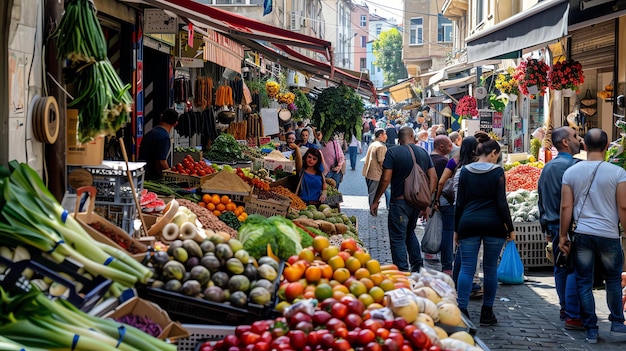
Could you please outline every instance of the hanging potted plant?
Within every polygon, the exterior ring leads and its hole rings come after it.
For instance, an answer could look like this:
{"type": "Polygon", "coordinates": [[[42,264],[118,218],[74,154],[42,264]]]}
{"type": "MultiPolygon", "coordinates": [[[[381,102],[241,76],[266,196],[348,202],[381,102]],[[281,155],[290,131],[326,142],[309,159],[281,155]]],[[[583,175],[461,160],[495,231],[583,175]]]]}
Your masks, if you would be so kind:
{"type": "Polygon", "coordinates": [[[312,114],[312,107],[310,102],[307,96],[300,90],[298,89],[294,91],[295,98],[294,103],[294,107],[292,110],[292,117],[296,120],[302,120],[306,118],[310,118],[312,114]]]}
{"type": "Polygon", "coordinates": [[[323,132],[323,141],[328,141],[335,135],[343,133],[347,142],[350,142],[353,135],[359,140],[361,140],[362,128],[362,117],[364,110],[364,106],[360,95],[351,88],[341,83],[339,86],[326,88],[318,97],[314,107],[314,111],[310,122],[323,132]]]}
{"type": "Polygon", "coordinates": [[[477,99],[471,96],[467,95],[462,97],[456,107],[455,112],[459,117],[459,122],[465,118],[471,118],[478,115],[477,104],[477,99]]]}
{"type": "Polygon", "coordinates": [[[516,101],[520,91],[518,81],[514,78],[515,72],[515,68],[509,66],[505,73],[500,73],[496,78],[495,82],[495,86],[503,95],[507,95],[509,101],[516,101]]]}
{"type": "Polygon", "coordinates": [[[578,88],[584,81],[584,76],[581,64],[577,61],[571,60],[566,60],[568,61],[559,62],[553,65],[549,73],[549,88],[555,90],[562,90],[569,89],[578,92],[578,88]]]}
{"type": "Polygon", "coordinates": [[[542,60],[532,58],[528,58],[520,63],[515,72],[514,78],[519,82],[519,90],[525,95],[537,94],[538,92],[541,96],[545,95],[548,84],[548,78],[549,66],[542,60]]]}

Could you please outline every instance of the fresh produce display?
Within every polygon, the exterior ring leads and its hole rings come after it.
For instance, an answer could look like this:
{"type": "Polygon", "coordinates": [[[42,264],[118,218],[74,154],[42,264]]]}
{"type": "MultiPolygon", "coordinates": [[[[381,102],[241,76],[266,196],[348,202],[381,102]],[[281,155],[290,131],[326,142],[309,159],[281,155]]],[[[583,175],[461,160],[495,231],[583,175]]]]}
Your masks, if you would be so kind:
{"type": "Polygon", "coordinates": [[[243,244],[237,239],[224,240],[221,236],[213,235],[201,243],[190,240],[178,240],[171,243],[167,251],[157,251],[147,264],[155,270],[155,280],[150,283],[151,288],[163,289],[219,303],[229,303],[236,307],[246,307],[248,303],[266,305],[271,303],[275,288],[274,282],[278,277],[280,268],[278,261],[268,256],[260,257],[257,262],[244,248],[243,244]]]}
{"type": "Polygon", "coordinates": [[[143,189],[140,195],[140,205],[143,213],[160,212],[164,210],[166,205],[164,200],[160,199],[157,194],[146,189],[143,189]]]}
{"type": "Polygon", "coordinates": [[[186,155],[182,163],[179,163],[171,168],[171,171],[183,174],[202,177],[203,176],[215,173],[216,171],[215,169],[207,164],[203,161],[195,161],[191,155],[186,155]]]}
{"type": "Polygon", "coordinates": [[[130,240],[130,236],[126,235],[126,237],[122,237],[119,233],[114,232],[107,227],[98,222],[93,222],[88,225],[93,228],[110,239],[127,251],[132,254],[137,254],[142,252],[134,245],[134,241],[130,240]]]}
{"type": "Polygon", "coordinates": [[[241,222],[246,220],[248,216],[243,206],[239,206],[234,202],[226,195],[212,194],[204,194],[202,197],[202,201],[198,202],[198,206],[204,207],[216,216],[220,216],[225,213],[232,213],[235,217],[233,218],[237,219],[241,222]]]}
{"type": "Polygon", "coordinates": [[[179,206],[170,222],[163,227],[160,237],[165,241],[170,242],[179,239],[189,239],[197,241],[203,241],[207,236],[207,235],[201,224],[197,222],[198,216],[188,208],[184,206],[179,206]]]}
{"type": "Polygon", "coordinates": [[[10,294],[0,287],[2,298],[0,305],[1,312],[0,333],[9,345],[17,344],[19,348],[2,348],[6,350],[64,350],[87,351],[100,350],[104,351],[125,350],[131,351],[148,350],[176,351],[176,345],[170,344],[153,337],[130,325],[123,325],[116,321],[91,316],[79,310],[64,299],[51,300],[35,288],[27,292],[19,294],[10,294]],[[122,329],[124,334],[120,336],[122,329]]]}
{"type": "Polygon", "coordinates": [[[230,227],[236,230],[241,226],[241,222],[239,219],[233,212],[229,211],[226,211],[221,214],[218,218],[230,227]]]}
{"type": "Polygon", "coordinates": [[[530,155],[527,160],[517,161],[510,163],[505,163],[503,166],[504,170],[507,171],[511,169],[520,165],[527,165],[541,169],[545,166],[544,162],[536,160],[535,156],[531,155],[530,155]]]}
{"type": "Polygon", "coordinates": [[[339,235],[345,238],[351,238],[356,240],[359,246],[363,248],[363,244],[358,235],[356,228],[356,216],[349,217],[345,214],[339,212],[328,205],[324,204],[318,206],[310,205],[298,213],[290,212],[288,216],[295,223],[324,232],[328,236],[339,235]]]}
{"type": "Polygon", "coordinates": [[[524,189],[521,189],[508,193],[506,197],[511,214],[514,222],[534,222],[539,220],[539,211],[537,206],[538,202],[538,191],[536,190],[529,191],[524,189]]]}
{"type": "Polygon", "coordinates": [[[210,211],[206,208],[199,205],[191,201],[184,199],[180,199],[176,201],[178,201],[180,205],[185,207],[192,211],[197,217],[197,220],[202,224],[202,228],[206,231],[207,229],[217,232],[215,233],[223,232],[227,233],[231,237],[237,237],[237,231],[231,228],[223,222],[216,216],[210,211]]]}
{"type": "Polygon", "coordinates": [[[177,146],[174,148],[174,152],[181,153],[191,154],[192,153],[201,153],[199,152],[201,151],[194,147],[189,147],[177,146]]]}
{"type": "Polygon", "coordinates": [[[277,187],[272,187],[272,191],[280,195],[288,197],[291,201],[290,207],[295,210],[296,210],[300,211],[305,209],[307,205],[302,201],[302,199],[288,189],[282,186],[275,186],[277,187]]]}
{"type": "Polygon", "coordinates": [[[237,237],[243,244],[243,248],[249,252],[251,256],[258,258],[268,255],[268,245],[275,255],[284,260],[299,253],[302,249],[300,233],[292,221],[280,216],[274,216],[267,218],[255,214],[249,216],[239,229],[237,237]]]}
{"type": "Polygon", "coordinates": [[[521,164],[505,172],[506,186],[506,191],[509,192],[515,191],[519,189],[532,190],[536,190],[539,177],[541,173],[541,169],[530,165],[521,164]]]}
{"type": "Polygon", "coordinates": [[[107,57],[107,47],[103,32],[96,14],[96,10],[93,2],[86,0],[71,0],[66,2],[66,9],[51,36],[56,40],[59,59],[68,59],[71,63],[68,68],[67,75],[68,81],[75,84],[77,94],[73,100],[67,103],[69,107],[78,109],[78,124],[77,128],[78,142],[83,143],[90,141],[94,138],[104,134],[113,135],[124,125],[128,122],[133,102],[132,96],[129,92],[131,85],[123,83],[107,57]]]}
{"type": "Polygon", "coordinates": [[[81,264],[85,270],[95,276],[101,275],[127,287],[133,286],[137,281],[146,282],[152,274],[127,253],[94,240],[81,226],[59,203],[46,187],[37,173],[27,165],[13,161],[9,163],[12,173],[0,166],[0,189],[3,196],[0,206],[0,238],[4,244],[14,246],[25,245],[49,254],[57,262],[61,262],[67,257],[81,264]]]}
{"type": "Polygon", "coordinates": [[[242,153],[243,154],[245,159],[253,160],[254,159],[263,157],[264,155],[260,150],[260,148],[251,147],[246,145],[241,145],[241,149],[242,153]]]}
{"type": "Polygon", "coordinates": [[[161,333],[162,329],[160,325],[152,321],[150,317],[146,316],[142,316],[133,314],[128,314],[124,316],[114,319],[118,322],[128,325],[132,326],[154,337],[158,337],[161,333]]]}
{"type": "Polygon", "coordinates": [[[249,185],[259,189],[265,190],[269,190],[269,183],[264,180],[267,176],[267,170],[263,169],[263,171],[259,170],[260,171],[252,171],[248,168],[243,169],[241,168],[237,168],[235,173],[243,180],[249,185]]]}
{"type": "Polygon", "coordinates": [[[199,196],[193,193],[190,194],[188,189],[185,189],[179,186],[175,182],[159,181],[152,181],[144,180],[143,186],[145,191],[146,190],[153,192],[158,195],[169,196],[174,196],[177,198],[181,198],[196,202],[200,200],[199,196]]]}
{"type": "Polygon", "coordinates": [[[341,191],[340,193],[337,188],[332,186],[328,186],[327,189],[327,196],[336,196],[341,195],[341,191]]]}
{"type": "Polygon", "coordinates": [[[206,158],[212,161],[229,162],[245,159],[242,152],[241,146],[235,139],[232,135],[224,133],[219,135],[213,142],[208,150],[205,155],[206,158]]]}

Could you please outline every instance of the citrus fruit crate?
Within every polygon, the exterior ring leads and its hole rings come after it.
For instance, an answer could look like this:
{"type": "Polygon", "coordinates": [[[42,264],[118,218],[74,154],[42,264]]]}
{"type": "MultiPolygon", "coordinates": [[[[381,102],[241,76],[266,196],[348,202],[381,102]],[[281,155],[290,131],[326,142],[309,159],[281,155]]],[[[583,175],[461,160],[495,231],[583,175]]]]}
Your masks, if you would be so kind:
{"type": "Polygon", "coordinates": [[[206,324],[183,324],[182,326],[188,331],[189,335],[188,337],[178,339],[177,344],[177,351],[192,351],[199,350],[199,348],[205,341],[217,341],[221,340],[228,335],[234,335],[235,331],[235,326],[210,325],[206,324]]]}
{"type": "Polygon", "coordinates": [[[212,195],[216,194],[220,196],[220,197],[224,195],[228,196],[231,201],[239,203],[244,203],[246,200],[250,195],[250,193],[246,192],[236,192],[224,190],[204,189],[199,188],[199,190],[201,194],[207,194],[212,195]]]}
{"type": "Polygon", "coordinates": [[[249,197],[245,203],[245,209],[248,214],[257,214],[261,215],[265,217],[270,217],[276,215],[282,216],[286,216],[288,212],[289,208],[289,204],[280,204],[272,201],[262,200],[257,198],[249,197]]]}
{"type": "Polygon", "coordinates": [[[545,234],[542,233],[540,224],[537,220],[536,222],[514,222],[514,227],[516,235],[515,242],[523,264],[525,268],[550,267],[554,265],[546,258],[545,248],[547,243],[545,238],[545,234]]]}

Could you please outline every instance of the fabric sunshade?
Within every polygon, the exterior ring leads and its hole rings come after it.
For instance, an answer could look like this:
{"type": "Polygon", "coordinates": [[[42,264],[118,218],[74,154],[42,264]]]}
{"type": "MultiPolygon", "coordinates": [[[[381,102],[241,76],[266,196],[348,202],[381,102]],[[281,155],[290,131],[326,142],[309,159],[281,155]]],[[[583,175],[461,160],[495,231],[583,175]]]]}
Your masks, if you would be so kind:
{"type": "Polygon", "coordinates": [[[471,76],[467,76],[469,77],[465,77],[454,79],[446,80],[438,83],[438,87],[441,89],[446,89],[454,87],[460,87],[471,83],[475,81],[477,77],[471,76]]]}
{"type": "Polygon", "coordinates": [[[559,39],[567,35],[569,7],[569,1],[559,0],[540,2],[531,9],[517,14],[497,24],[493,27],[466,38],[468,63],[471,63],[494,58],[537,45],[559,39]]]}

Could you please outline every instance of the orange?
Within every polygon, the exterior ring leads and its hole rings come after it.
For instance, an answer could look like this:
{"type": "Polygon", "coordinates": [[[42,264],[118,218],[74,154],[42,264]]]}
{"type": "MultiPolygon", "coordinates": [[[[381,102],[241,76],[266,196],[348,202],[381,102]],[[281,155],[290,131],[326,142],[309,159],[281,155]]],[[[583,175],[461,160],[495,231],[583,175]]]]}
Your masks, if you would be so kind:
{"type": "Polygon", "coordinates": [[[211,197],[211,204],[212,202],[215,206],[216,205],[220,203],[220,199],[219,195],[215,194],[211,197]]]}
{"type": "Polygon", "coordinates": [[[345,282],[350,276],[350,272],[345,268],[339,268],[333,272],[333,279],[336,280],[341,283],[345,282]]]}
{"type": "Polygon", "coordinates": [[[315,254],[314,253],[311,249],[305,248],[300,252],[298,256],[299,258],[308,262],[313,262],[315,254]]]}
{"type": "Polygon", "coordinates": [[[347,295],[345,292],[337,290],[338,291],[333,291],[332,296],[333,298],[337,300],[341,300],[341,298],[347,295]]]}
{"type": "Polygon", "coordinates": [[[290,282],[294,282],[299,280],[301,278],[302,274],[302,273],[299,268],[291,266],[289,267],[285,267],[283,271],[283,275],[286,280],[290,282]]]}
{"type": "Polygon", "coordinates": [[[240,216],[237,216],[237,219],[241,222],[245,221],[246,219],[246,217],[242,215],[238,215],[240,216]]]}
{"type": "Polygon", "coordinates": [[[228,196],[226,195],[222,195],[220,199],[221,203],[225,205],[229,203],[227,202],[230,202],[230,200],[228,196]]]}
{"type": "Polygon", "coordinates": [[[198,205],[201,207],[206,207],[206,203],[202,201],[201,201],[197,203],[199,204],[198,205]]]}
{"type": "Polygon", "coordinates": [[[215,204],[214,204],[211,202],[210,202],[206,204],[206,208],[211,211],[215,210],[215,204]]]}
{"type": "Polygon", "coordinates": [[[219,216],[221,215],[221,211],[217,210],[214,210],[213,213],[215,216],[219,216]]]}
{"type": "MultiPolygon", "coordinates": [[[[340,268],[344,268],[346,266],[345,263],[341,257],[337,256],[332,256],[328,261],[328,265],[331,267],[333,271],[335,271],[340,268]]],[[[324,252],[326,252],[327,249],[326,248],[324,252]]]]}
{"type": "Polygon", "coordinates": [[[331,266],[327,264],[320,266],[322,269],[322,277],[326,279],[331,279],[333,275],[333,270],[331,266]]]}
{"type": "Polygon", "coordinates": [[[365,266],[368,260],[369,261],[371,259],[371,255],[368,253],[364,251],[357,251],[352,255],[355,257],[359,260],[362,266],[365,266]]]}
{"type": "Polygon", "coordinates": [[[355,273],[357,270],[361,268],[361,264],[357,258],[351,256],[349,257],[348,257],[345,263],[346,263],[346,267],[351,273],[355,273]]]}
{"type": "Polygon", "coordinates": [[[211,195],[207,194],[204,194],[202,197],[202,202],[206,203],[210,203],[211,201],[211,195]]]}
{"type": "Polygon", "coordinates": [[[245,221],[248,217],[248,214],[245,212],[244,212],[239,216],[242,216],[245,221]]]}
{"type": "Polygon", "coordinates": [[[242,206],[237,206],[235,210],[234,209],[235,215],[239,216],[240,215],[244,212],[244,207],[242,206]]]}
{"type": "Polygon", "coordinates": [[[369,272],[366,268],[359,268],[353,273],[356,279],[369,278],[371,276],[369,272]]]}
{"type": "Polygon", "coordinates": [[[232,211],[233,213],[236,209],[236,205],[233,203],[228,203],[227,205],[226,203],[226,207],[225,205],[227,211],[232,211]]]}
{"type": "Polygon", "coordinates": [[[220,211],[221,212],[225,211],[225,209],[226,209],[224,204],[220,203],[216,205],[216,210],[220,211]]]}
{"type": "Polygon", "coordinates": [[[374,282],[374,284],[378,286],[386,277],[383,274],[379,273],[374,273],[376,274],[371,274],[369,278],[374,282]]]}
{"type": "Polygon", "coordinates": [[[318,301],[322,301],[329,297],[333,296],[333,288],[328,284],[320,284],[315,287],[315,291],[314,293],[315,297],[318,301]]]}
{"type": "Polygon", "coordinates": [[[385,293],[383,289],[377,286],[374,286],[368,291],[369,295],[373,297],[374,302],[378,303],[382,303],[382,302],[384,298],[384,293],[385,293]]]}
{"type": "Polygon", "coordinates": [[[303,295],[303,298],[306,299],[311,299],[315,298],[315,294],[314,291],[308,291],[306,289],[303,295]]]}
{"type": "Polygon", "coordinates": [[[313,266],[306,268],[305,275],[307,282],[312,283],[318,283],[321,278],[322,271],[320,267],[313,266]]]}
{"type": "Polygon", "coordinates": [[[339,283],[331,288],[333,289],[331,290],[336,291],[340,291],[346,293],[344,294],[349,294],[349,290],[348,289],[345,285],[339,283]]]}
{"type": "Polygon", "coordinates": [[[326,248],[330,246],[330,242],[329,242],[328,238],[327,238],[323,236],[316,236],[313,240],[313,248],[319,253],[320,253],[326,248]]]}
{"type": "Polygon", "coordinates": [[[366,307],[370,306],[371,304],[375,302],[373,298],[368,294],[365,293],[358,296],[358,300],[362,302],[366,307]]]}

